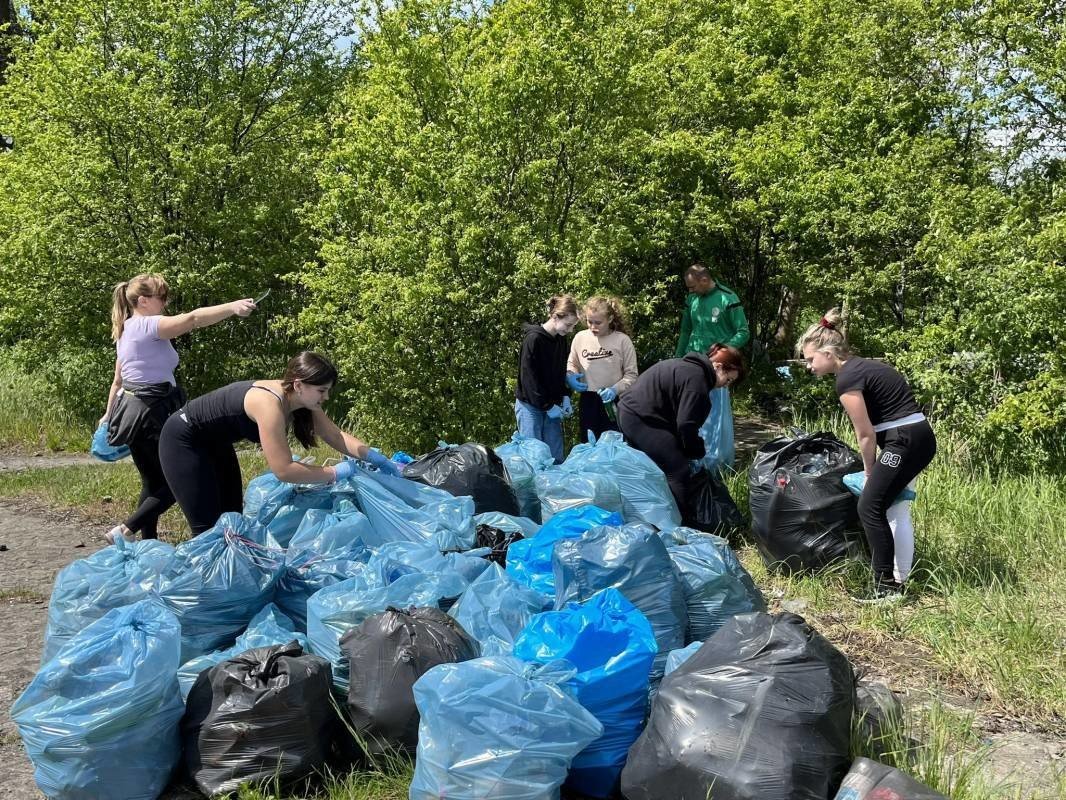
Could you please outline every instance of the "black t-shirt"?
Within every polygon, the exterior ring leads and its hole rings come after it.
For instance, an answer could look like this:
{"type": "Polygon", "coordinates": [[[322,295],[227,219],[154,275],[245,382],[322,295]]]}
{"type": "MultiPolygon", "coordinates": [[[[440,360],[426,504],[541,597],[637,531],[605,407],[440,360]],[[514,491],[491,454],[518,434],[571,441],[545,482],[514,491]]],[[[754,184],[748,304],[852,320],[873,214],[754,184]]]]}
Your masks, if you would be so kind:
{"type": "Polygon", "coordinates": [[[921,411],[905,378],[890,365],[858,357],[850,357],[836,375],[836,391],[839,396],[850,391],[861,391],[871,423],[875,425],[900,419],[921,411]]]}

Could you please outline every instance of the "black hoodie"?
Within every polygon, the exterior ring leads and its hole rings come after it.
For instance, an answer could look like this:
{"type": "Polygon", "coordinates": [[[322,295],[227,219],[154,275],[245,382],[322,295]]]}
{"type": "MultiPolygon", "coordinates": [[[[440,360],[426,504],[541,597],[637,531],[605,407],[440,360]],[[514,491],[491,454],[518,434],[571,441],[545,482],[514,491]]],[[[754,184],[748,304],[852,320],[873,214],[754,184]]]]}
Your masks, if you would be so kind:
{"type": "Polygon", "coordinates": [[[618,402],[619,411],[628,417],[637,419],[646,426],[672,431],[677,436],[682,452],[690,459],[702,458],[705,454],[705,447],[699,431],[711,411],[710,391],[716,386],[716,376],[707,355],[691,352],[681,358],[668,359],[657,363],[640,375],[635,383],[618,402]]]}
{"type": "Polygon", "coordinates": [[[516,396],[521,401],[544,411],[560,404],[567,393],[566,380],[566,368],[569,352],[566,337],[549,333],[539,324],[524,324],[516,396]]]}

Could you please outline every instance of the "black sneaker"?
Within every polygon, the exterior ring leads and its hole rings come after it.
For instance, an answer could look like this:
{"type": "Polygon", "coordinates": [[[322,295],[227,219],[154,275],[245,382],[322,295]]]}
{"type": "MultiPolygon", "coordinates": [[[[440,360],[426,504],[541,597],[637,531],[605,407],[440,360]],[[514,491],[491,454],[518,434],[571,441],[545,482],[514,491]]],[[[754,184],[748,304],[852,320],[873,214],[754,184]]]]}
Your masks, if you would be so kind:
{"type": "Polygon", "coordinates": [[[851,599],[858,604],[871,605],[891,605],[901,602],[904,598],[904,588],[902,584],[893,582],[879,582],[873,585],[866,593],[859,595],[852,595],[851,599]]]}

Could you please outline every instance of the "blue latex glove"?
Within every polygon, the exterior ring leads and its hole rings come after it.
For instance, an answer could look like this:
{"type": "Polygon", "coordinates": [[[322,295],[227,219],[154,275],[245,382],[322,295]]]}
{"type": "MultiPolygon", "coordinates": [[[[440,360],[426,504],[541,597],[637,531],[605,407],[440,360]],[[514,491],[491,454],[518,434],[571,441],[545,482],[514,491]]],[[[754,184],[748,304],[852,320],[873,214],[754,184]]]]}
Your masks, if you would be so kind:
{"type": "MultiPolygon", "coordinates": [[[[866,477],[864,472],[858,472],[845,475],[843,479],[844,485],[855,495],[860,496],[864,488],[866,477]]],[[[905,487],[891,505],[904,501],[912,501],[916,499],[916,492],[908,487],[905,487]]]]}
{"type": "Polygon", "coordinates": [[[561,405],[562,411],[564,417],[570,417],[573,413],[573,409],[571,401],[569,397],[564,397],[561,405]]]}
{"type": "Polygon", "coordinates": [[[604,403],[610,403],[615,401],[618,396],[617,390],[613,387],[608,387],[598,391],[598,393],[601,399],[604,403]]]}
{"type": "Polygon", "coordinates": [[[349,478],[354,472],[356,467],[354,461],[345,460],[333,466],[335,481],[340,481],[349,478]]]}
{"type": "Polygon", "coordinates": [[[584,373],[567,373],[566,381],[571,390],[580,392],[587,391],[588,387],[586,382],[584,373]]]}
{"type": "Polygon", "coordinates": [[[371,448],[368,453],[366,459],[372,466],[385,473],[398,477],[402,477],[402,473],[399,467],[382,453],[375,449],[371,448]]]}
{"type": "Polygon", "coordinates": [[[554,420],[561,420],[564,414],[563,409],[560,405],[555,405],[548,409],[546,413],[548,418],[554,420]]]}

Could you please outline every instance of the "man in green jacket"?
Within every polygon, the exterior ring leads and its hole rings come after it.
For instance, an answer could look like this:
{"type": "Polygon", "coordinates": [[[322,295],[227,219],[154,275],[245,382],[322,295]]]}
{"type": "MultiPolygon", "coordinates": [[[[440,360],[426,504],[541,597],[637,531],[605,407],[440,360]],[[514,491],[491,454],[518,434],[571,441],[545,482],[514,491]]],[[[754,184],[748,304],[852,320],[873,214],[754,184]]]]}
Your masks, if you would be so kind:
{"type": "MultiPolygon", "coordinates": [[[[684,277],[689,293],[686,298],[681,323],[681,331],[675,354],[678,359],[692,351],[704,353],[712,344],[719,343],[740,348],[749,342],[750,334],[745,313],[738,297],[734,292],[716,281],[704,265],[696,262],[686,270],[684,277]]],[[[705,466],[713,470],[733,466],[735,455],[732,412],[728,388],[722,388],[711,391],[712,410],[700,431],[706,446],[705,466]]]]}
{"type": "Polygon", "coordinates": [[[741,348],[749,341],[750,335],[747,319],[738,296],[731,290],[716,281],[704,265],[697,263],[687,269],[684,277],[689,293],[686,298],[681,323],[681,331],[674,357],[680,358],[689,352],[705,352],[711,344],[718,343],[741,348]]]}

